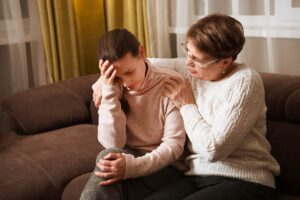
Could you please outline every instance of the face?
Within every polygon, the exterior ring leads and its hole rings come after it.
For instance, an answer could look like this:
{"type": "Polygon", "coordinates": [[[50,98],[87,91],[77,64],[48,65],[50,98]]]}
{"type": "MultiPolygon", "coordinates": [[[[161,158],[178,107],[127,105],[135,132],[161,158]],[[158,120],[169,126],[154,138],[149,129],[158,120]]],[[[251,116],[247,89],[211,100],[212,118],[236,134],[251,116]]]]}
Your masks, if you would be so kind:
{"type": "Polygon", "coordinates": [[[199,50],[195,47],[191,41],[186,42],[186,51],[187,56],[186,65],[188,66],[188,70],[189,70],[192,77],[199,79],[213,81],[220,80],[224,75],[223,71],[227,69],[231,64],[232,63],[232,59],[216,59],[212,57],[208,54],[199,50]]]}
{"type": "Polygon", "coordinates": [[[139,90],[145,79],[145,72],[146,68],[144,60],[144,57],[140,56],[135,57],[130,53],[128,53],[120,59],[112,63],[114,65],[117,72],[116,77],[122,84],[125,87],[129,90],[139,90]]]}

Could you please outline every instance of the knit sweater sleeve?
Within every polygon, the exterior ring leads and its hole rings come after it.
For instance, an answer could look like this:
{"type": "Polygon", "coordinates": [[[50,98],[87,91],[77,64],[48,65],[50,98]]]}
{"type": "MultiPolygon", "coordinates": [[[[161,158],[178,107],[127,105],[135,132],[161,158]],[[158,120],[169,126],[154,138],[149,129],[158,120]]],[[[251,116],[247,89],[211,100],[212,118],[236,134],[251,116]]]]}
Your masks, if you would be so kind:
{"type": "MultiPolygon", "coordinates": [[[[209,162],[215,162],[224,159],[228,156],[240,145],[243,140],[251,131],[261,113],[265,113],[264,93],[262,81],[259,77],[243,77],[243,78],[231,83],[229,87],[224,92],[226,92],[226,98],[222,99],[221,105],[216,112],[215,118],[213,123],[209,124],[201,114],[198,109],[197,105],[191,104],[183,106],[180,111],[183,117],[185,127],[188,136],[192,144],[192,149],[196,154],[209,162]]],[[[198,106],[201,107],[201,101],[198,106]]]]}
{"type": "Polygon", "coordinates": [[[124,154],[126,159],[126,171],[124,179],[130,178],[134,178],[148,175],[163,168],[177,160],[181,155],[183,151],[185,142],[186,136],[183,123],[182,118],[179,111],[169,99],[168,102],[167,111],[165,115],[165,121],[163,137],[162,137],[160,145],[155,149],[148,153],[143,156],[138,157],[128,154],[124,154]]]}
{"type": "Polygon", "coordinates": [[[113,86],[103,85],[102,88],[102,99],[101,104],[98,111],[99,120],[98,127],[98,139],[102,146],[106,148],[124,148],[126,141],[126,117],[124,113],[121,108],[121,104],[119,100],[120,89],[117,85],[113,86]]]}

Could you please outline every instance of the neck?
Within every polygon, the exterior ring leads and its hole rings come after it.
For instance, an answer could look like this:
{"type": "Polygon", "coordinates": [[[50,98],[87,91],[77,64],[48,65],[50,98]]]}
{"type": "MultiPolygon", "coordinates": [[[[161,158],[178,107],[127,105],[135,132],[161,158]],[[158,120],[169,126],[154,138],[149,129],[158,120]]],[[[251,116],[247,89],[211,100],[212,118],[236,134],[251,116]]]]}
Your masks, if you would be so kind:
{"type": "Polygon", "coordinates": [[[145,76],[145,78],[148,70],[148,65],[145,61],[144,63],[145,67],[145,74],[144,72],[145,76]]]}
{"type": "Polygon", "coordinates": [[[223,71],[220,79],[224,78],[225,77],[229,74],[237,67],[236,63],[232,62],[231,65],[230,65],[223,71]]]}

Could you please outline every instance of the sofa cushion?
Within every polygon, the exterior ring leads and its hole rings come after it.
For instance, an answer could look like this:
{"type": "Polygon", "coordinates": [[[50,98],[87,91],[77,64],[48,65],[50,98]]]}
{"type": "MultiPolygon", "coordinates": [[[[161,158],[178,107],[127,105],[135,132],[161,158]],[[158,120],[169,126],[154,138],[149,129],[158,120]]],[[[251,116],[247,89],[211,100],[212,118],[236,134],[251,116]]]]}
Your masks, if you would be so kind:
{"type": "Polygon", "coordinates": [[[1,177],[0,188],[5,192],[0,192],[0,199],[59,199],[64,188],[70,181],[76,177],[91,171],[94,169],[96,156],[103,148],[97,141],[97,126],[85,124],[78,125],[34,135],[26,136],[20,136],[16,137],[13,143],[8,146],[1,146],[1,160],[0,177],[1,177]],[[19,193],[14,191],[23,191],[19,193]]]}
{"type": "Polygon", "coordinates": [[[50,85],[28,90],[18,93],[3,100],[2,105],[3,110],[9,114],[12,120],[14,128],[19,134],[32,134],[40,132],[52,130],[80,123],[89,122],[90,118],[89,110],[84,101],[79,95],[68,89],[57,84],[50,85]]]}
{"type": "Polygon", "coordinates": [[[78,177],[77,177],[70,182],[65,188],[62,195],[62,200],[77,200],[79,199],[82,192],[84,188],[84,187],[89,179],[90,175],[91,177],[92,172],[88,173],[87,173],[78,177]]]}
{"type": "Polygon", "coordinates": [[[296,123],[298,122],[299,124],[300,120],[300,89],[296,90],[294,92],[290,94],[289,98],[287,100],[285,113],[285,117],[287,121],[296,123]]]}
{"type": "Polygon", "coordinates": [[[270,142],[272,147],[271,152],[280,165],[281,171],[280,176],[276,177],[276,181],[277,191],[282,193],[300,196],[300,173],[299,168],[300,170],[300,164],[299,160],[300,156],[299,146],[300,142],[300,124],[295,124],[289,123],[282,121],[278,121],[268,120],[267,123],[268,132],[267,137],[270,142]]]}
{"type": "Polygon", "coordinates": [[[80,96],[88,107],[89,104],[92,99],[92,89],[91,87],[94,82],[98,79],[99,75],[100,74],[93,74],[89,75],[86,75],[72,79],[67,80],[59,82],[57,83],[61,86],[66,88],[80,96]]]}
{"type": "Polygon", "coordinates": [[[59,193],[47,175],[47,173],[42,169],[29,157],[21,152],[9,149],[5,150],[1,149],[0,156],[1,160],[0,175],[1,179],[0,184],[0,199],[5,200],[36,200],[41,199],[46,200],[59,199],[59,193]]]}
{"type": "Polygon", "coordinates": [[[300,200],[300,197],[290,195],[282,194],[278,194],[277,193],[276,198],[275,200],[300,200]]]}
{"type": "MultiPolygon", "coordinates": [[[[290,95],[300,88],[300,80],[299,76],[284,75],[280,74],[264,73],[260,73],[263,79],[265,89],[266,93],[266,104],[268,109],[267,112],[267,118],[274,120],[285,120],[287,117],[294,121],[299,115],[294,115],[289,108],[287,113],[287,101],[291,98],[290,95]]],[[[292,108],[293,105],[290,103],[289,107],[292,108]]],[[[297,111],[300,109],[299,107],[295,110],[297,111]]],[[[296,97],[291,100],[297,99],[296,97]]],[[[298,118],[299,123],[300,118],[298,118]]],[[[299,94],[295,94],[296,96],[299,94]]]]}
{"type": "Polygon", "coordinates": [[[98,125],[98,110],[95,106],[94,102],[92,100],[90,103],[90,109],[91,123],[95,125],[98,125]]]}

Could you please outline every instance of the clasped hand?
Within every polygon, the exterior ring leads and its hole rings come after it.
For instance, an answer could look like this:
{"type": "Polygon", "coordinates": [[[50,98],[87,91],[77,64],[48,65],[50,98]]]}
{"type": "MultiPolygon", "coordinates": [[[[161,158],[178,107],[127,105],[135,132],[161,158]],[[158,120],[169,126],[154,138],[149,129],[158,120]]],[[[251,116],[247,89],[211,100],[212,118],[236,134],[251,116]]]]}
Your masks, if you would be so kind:
{"type": "Polygon", "coordinates": [[[182,79],[183,78],[173,76],[166,80],[165,79],[163,95],[169,97],[178,109],[180,109],[183,105],[188,104],[195,104],[195,101],[192,89],[192,87],[189,81],[182,79]]]}
{"type": "Polygon", "coordinates": [[[99,172],[95,172],[95,175],[102,178],[105,178],[106,180],[100,182],[99,184],[104,186],[112,184],[118,181],[123,179],[125,177],[126,167],[126,161],[125,156],[120,153],[110,153],[108,154],[96,164],[97,166],[101,171],[99,172]]]}

